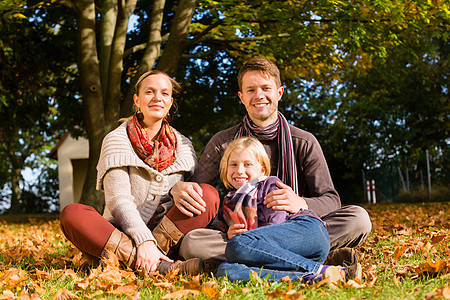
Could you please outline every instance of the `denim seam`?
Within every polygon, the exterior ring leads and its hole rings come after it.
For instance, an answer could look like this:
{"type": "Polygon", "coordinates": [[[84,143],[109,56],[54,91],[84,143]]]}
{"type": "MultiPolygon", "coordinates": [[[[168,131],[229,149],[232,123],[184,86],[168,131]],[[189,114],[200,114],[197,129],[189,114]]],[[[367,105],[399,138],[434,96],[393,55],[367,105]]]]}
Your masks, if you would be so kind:
{"type": "MultiPolygon", "coordinates": [[[[272,253],[249,247],[247,244],[244,244],[240,242],[239,243],[241,246],[256,252],[262,253],[280,260],[287,263],[294,265],[303,269],[306,270],[303,266],[298,265],[296,262],[290,261],[282,257],[277,256],[272,254],[272,253]]],[[[313,271],[316,274],[321,264],[315,262],[313,269],[312,271],[311,269],[311,275],[313,271]]],[[[305,273],[305,275],[310,274],[307,270],[305,273]]],[[[295,254],[298,255],[300,254],[295,254]]]]}

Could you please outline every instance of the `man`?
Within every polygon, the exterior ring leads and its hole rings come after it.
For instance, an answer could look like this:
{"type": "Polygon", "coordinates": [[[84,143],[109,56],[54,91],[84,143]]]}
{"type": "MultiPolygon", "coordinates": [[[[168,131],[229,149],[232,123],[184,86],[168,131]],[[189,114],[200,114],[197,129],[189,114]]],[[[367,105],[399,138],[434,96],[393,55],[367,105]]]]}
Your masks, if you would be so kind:
{"type": "MultiPolygon", "coordinates": [[[[197,183],[217,184],[219,177],[219,163],[224,151],[230,142],[240,136],[254,136],[261,141],[271,160],[271,174],[279,177],[284,183],[279,182],[280,189],[272,192],[266,196],[264,203],[269,208],[295,213],[302,209],[310,209],[316,212],[326,224],[331,239],[330,254],[325,264],[356,263],[356,252],[351,248],[361,244],[370,232],[371,224],[367,211],[358,206],[341,206],[339,195],[335,189],[321,148],[315,137],[310,133],[288,124],[285,118],[278,110],[278,104],[285,90],[281,84],[279,71],[275,64],[264,58],[254,58],[245,63],[238,74],[239,91],[238,96],[248,112],[241,123],[215,134],[207,144],[200,161],[190,182],[179,182],[170,190],[176,205],[185,215],[191,216],[205,212],[201,189],[197,183]]],[[[180,247],[180,254],[185,258],[198,257],[206,260],[214,259],[225,261],[225,248],[228,240],[226,234],[214,229],[198,229],[191,232],[184,237],[180,247]]]]}

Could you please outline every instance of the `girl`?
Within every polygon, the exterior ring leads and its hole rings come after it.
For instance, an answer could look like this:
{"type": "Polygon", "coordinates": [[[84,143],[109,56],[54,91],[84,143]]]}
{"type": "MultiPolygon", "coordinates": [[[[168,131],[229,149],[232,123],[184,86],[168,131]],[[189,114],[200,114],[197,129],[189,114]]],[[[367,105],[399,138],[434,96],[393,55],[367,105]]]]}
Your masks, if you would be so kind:
{"type": "Polygon", "coordinates": [[[278,178],[273,176],[267,177],[270,171],[269,159],[262,144],[254,137],[242,137],[232,142],[225,151],[220,164],[220,176],[226,188],[233,190],[225,196],[223,211],[219,211],[217,224],[223,230],[228,226],[227,233],[229,240],[225,253],[228,261],[221,264],[218,269],[218,276],[226,276],[231,280],[250,280],[250,270],[258,271],[261,277],[269,276],[270,280],[279,280],[287,275],[295,280],[303,279],[308,282],[319,281],[326,278],[332,287],[336,282],[344,280],[348,277],[361,277],[361,266],[356,265],[348,269],[337,266],[324,266],[323,263],[329,252],[330,240],[325,225],[312,210],[301,210],[294,214],[281,210],[276,211],[266,207],[263,203],[265,195],[278,188],[277,184],[278,178]]]}

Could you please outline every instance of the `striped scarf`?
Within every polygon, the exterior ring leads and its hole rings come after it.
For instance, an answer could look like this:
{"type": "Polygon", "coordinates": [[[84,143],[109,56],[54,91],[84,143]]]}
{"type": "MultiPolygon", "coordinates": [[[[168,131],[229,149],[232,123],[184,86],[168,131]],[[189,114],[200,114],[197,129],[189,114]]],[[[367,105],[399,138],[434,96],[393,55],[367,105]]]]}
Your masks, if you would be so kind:
{"type": "Polygon", "coordinates": [[[259,127],[254,124],[248,116],[248,114],[245,115],[235,138],[238,138],[244,136],[253,136],[261,140],[272,140],[278,137],[278,150],[279,157],[278,161],[277,176],[286,184],[290,186],[298,196],[298,183],[296,162],[294,154],[292,138],[288,122],[282,114],[278,111],[278,119],[274,123],[264,127],[259,127]]]}
{"type": "Polygon", "coordinates": [[[175,159],[176,138],[174,133],[167,120],[163,119],[162,125],[159,133],[155,141],[148,140],[147,136],[144,132],[144,130],[141,126],[136,113],[128,123],[127,130],[128,136],[138,155],[144,162],[157,171],[161,171],[174,163],[175,159]]]}
{"type": "Polygon", "coordinates": [[[257,202],[257,193],[262,180],[268,177],[262,176],[264,177],[256,178],[247,182],[234,192],[230,192],[225,196],[223,206],[223,217],[228,226],[238,223],[241,224],[245,224],[245,230],[251,230],[258,227],[257,202]]]}

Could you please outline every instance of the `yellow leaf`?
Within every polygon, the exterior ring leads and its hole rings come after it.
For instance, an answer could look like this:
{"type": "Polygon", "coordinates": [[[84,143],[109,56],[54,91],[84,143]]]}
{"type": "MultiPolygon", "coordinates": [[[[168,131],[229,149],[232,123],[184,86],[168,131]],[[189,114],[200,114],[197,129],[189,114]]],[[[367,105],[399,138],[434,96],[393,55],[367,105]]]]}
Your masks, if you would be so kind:
{"type": "Polygon", "coordinates": [[[14,16],[12,17],[25,19],[28,18],[24,15],[20,13],[16,13],[12,15],[14,16]]]}

